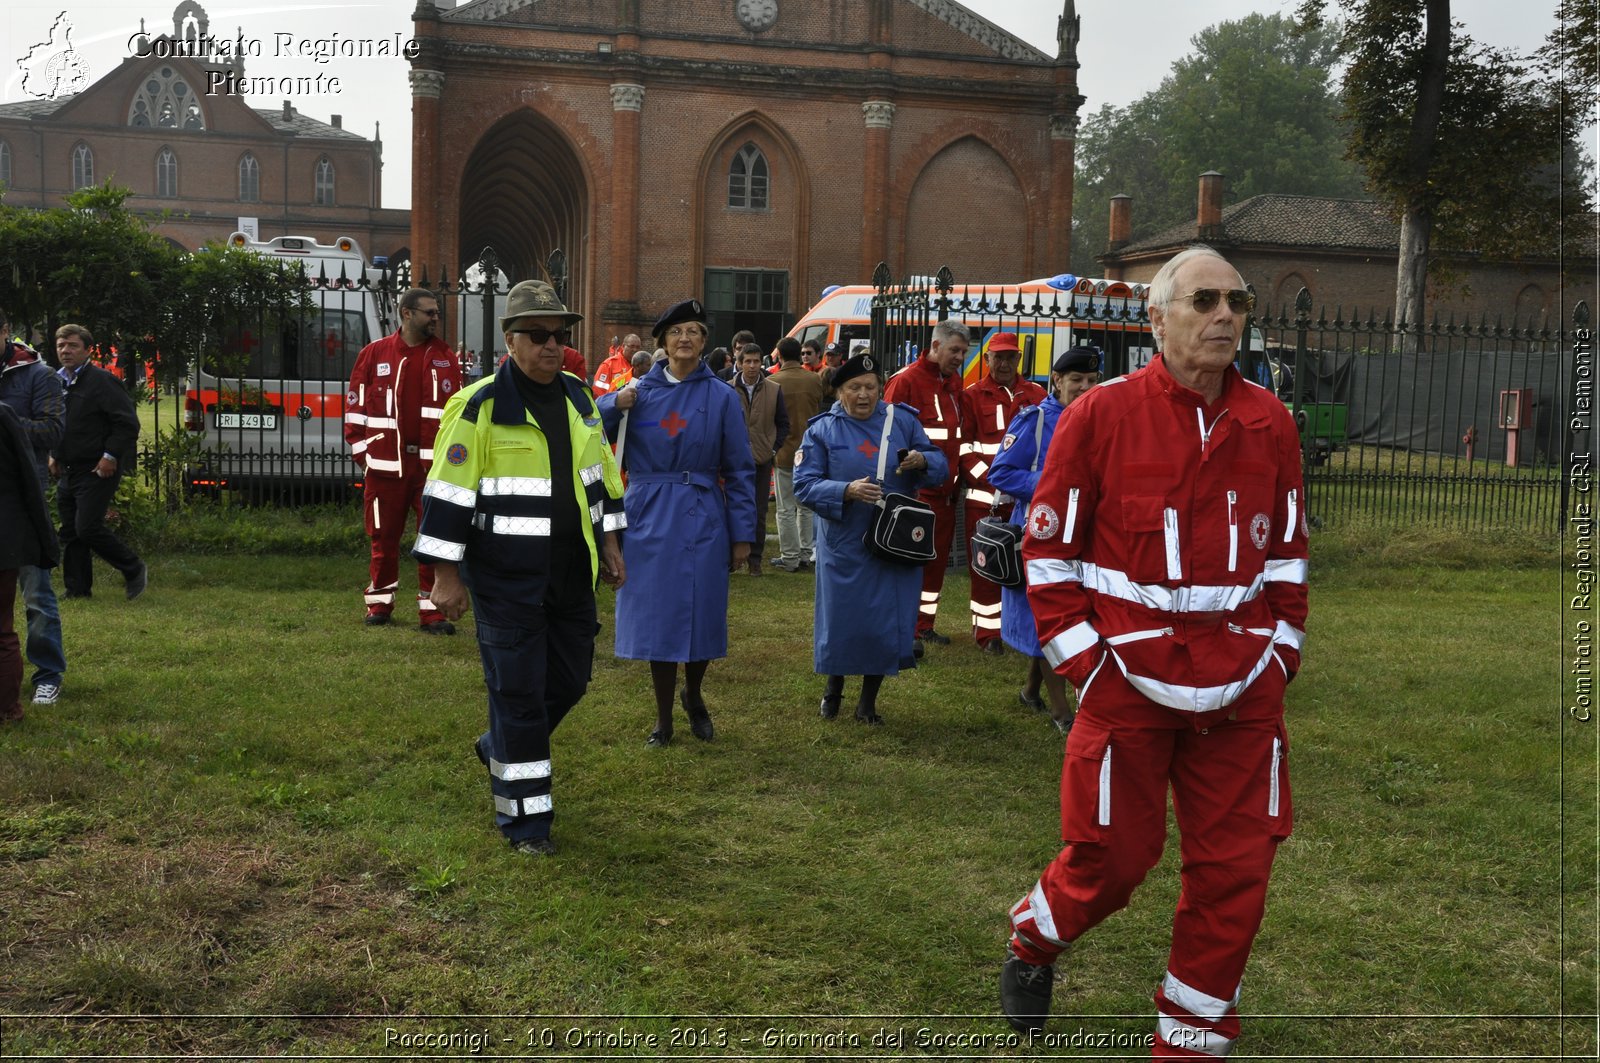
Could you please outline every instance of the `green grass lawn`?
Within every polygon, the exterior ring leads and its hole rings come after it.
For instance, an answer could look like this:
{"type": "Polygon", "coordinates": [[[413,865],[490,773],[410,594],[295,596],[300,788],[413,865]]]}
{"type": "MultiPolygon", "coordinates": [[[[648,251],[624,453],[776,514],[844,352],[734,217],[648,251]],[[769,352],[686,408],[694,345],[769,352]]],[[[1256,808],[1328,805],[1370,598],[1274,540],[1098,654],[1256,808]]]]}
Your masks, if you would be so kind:
{"type": "MultiPolygon", "coordinates": [[[[554,739],[557,858],[516,856],[494,830],[486,778],[469,748],[486,712],[473,638],[427,639],[407,624],[368,630],[359,623],[364,558],[337,552],[307,558],[152,555],[150,592],[129,605],[109,572],[96,599],[62,603],[71,665],[62,702],[0,732],[0,908],[5,954],[0,1000],[4,1021],[2,1053],[24,1055],[179,1053],[194,1056],[275,1054],[464,1055],[468,1041],[420,1048],[415,1035],[487,1035],[486,1055],[934,1056],[1144,1056],[1177,888],[1175,842],[1130,907],[1087,936],[1060,966],[1053,1030],[1122,1036],[1114,1048],[938,1042],[933,1036],[1003,1035],[995,991],[1010,907],[1057,850],[1060,736],[1015,703],[1023,662],[984,657],[965,636],[883,687],[883,729],[817,718],[820,681],[811,674],[811,578],[780,573],[734,580],[732,658],[713,665],[706,686],[718,740],[645,749],[653,715],[645,666],[610,657],[610,592],[591,689],[554,739]],[[654,1034],[656,1045],[618,1045],[617,1037],[654,1034]],[[903,1046],[871,1040],[904,1029],[903,1046]]],[[[1280,851],[1267,918],[1245,978],[1243,1055],[1255,1058],[1502,1057],[1595,1053],[1594,734],[1582,731],[1563,760],[1557,567],[1379,563],[1330,552],[1314,569],[1310,645],[1288,701],[1296,832],[1280,851]]],[[[941,628],[963,630],[966,578],[951,574],[941,628]]]]}

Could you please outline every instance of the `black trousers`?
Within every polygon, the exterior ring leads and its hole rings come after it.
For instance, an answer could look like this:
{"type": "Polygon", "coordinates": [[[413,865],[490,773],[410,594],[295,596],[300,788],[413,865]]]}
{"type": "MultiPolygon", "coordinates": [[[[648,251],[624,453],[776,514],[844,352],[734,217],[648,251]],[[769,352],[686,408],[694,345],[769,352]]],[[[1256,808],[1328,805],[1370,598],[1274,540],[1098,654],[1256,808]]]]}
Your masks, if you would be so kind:
{"type": "Polygon", "coordinates": [[[772,491],[774,462],[770,460],[765,465],[756,465],[756,529],[754,541],[751,546],[750,557],[755,560],[762,560],[767,535],[766,528],[770,497],[772,491]]]}
{"type": "Polygon", "coordinates": [[[68,470],[58,485],[58,510],[61,522],[59,536],[62,549],[63,582],[67,593],[88,595],[92,589],[93,578],[92,553],[100,556],[127,579],[137,574],[142,563],[138,556],[106,526],[105,517],[121,478],[121,472],[106,478],[97,477],[92,467],[68,470]]]}
{"type": "Polygon", "coordinates": [[[554,821],[550,735],[583,695],[591,676],[595,637],[599,626],[587,548],[580,539],[575,547],[552,549],[550,580],[541,599],[499,594],[492,580],[468,568],[465,575],[471,593],[480,652],[488,694],[490,781],[498,825],[510,842],[548,838],[554,821]]]}

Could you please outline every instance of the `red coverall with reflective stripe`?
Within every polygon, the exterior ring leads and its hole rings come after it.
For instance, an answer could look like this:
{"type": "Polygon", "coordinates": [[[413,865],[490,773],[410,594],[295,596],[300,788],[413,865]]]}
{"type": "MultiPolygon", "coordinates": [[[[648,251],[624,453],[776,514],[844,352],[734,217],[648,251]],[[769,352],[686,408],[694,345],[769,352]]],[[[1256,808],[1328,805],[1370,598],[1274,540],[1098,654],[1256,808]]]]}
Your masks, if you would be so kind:
{"type": "MultiPolygon", "coordinates": [[[[995,494],[987,479],[987,472],[999,450],[1010,421],[1024,406],[1038,405],[1047,395],[1040,385],[1019,376],[1010,387],[1000,384],[989,374],[963,391],[963,437],[959,452],[960,480],[965,489],[964,513],[966,534],[971,537],[978,521],[991,515],[995,494]]],[[[999,586],[970,570],[970,607],[974,638],[981,646],[1001,638],[1001,591],[999,586]]]]}
{"type": "MultiPolygon", "coordinates": [[[[432,460],[432,448],[444,404],[461,385],[460,361],[446,343],[436,337],[417,347],[407,347],[397,333],[371,343],[362,350],[353,369],[345,406],[344,433],[355,460],[364,470],[363,508],[366,531],[373,544],[365,600],[368,613],[390,614],[394,606],[400,557],[400,542],[408,510],[421,518],[421,494],[432,460]]],[[[431,603],[433,566],[418,564],[418,596],[419,623],[428,624],[444,619],[431,603]]]]}
{"type": "Polygon", "coordinates": [[[1307,609],[1305,508],[1297,432],[1277,398],[1229,370],[1220,399],[1211,405],[1173,379],[1158,356],[1146,369],[1092,389],[1062,417],[1029,512],[1024,549],[1030,598],[1047,660],[1079,689],[1080,709],[1065,754],[1061,792],[1064,849],[1013,911],[1013,951],[1028,963],[1049,963],[1066,945],[1123,905],[1162,852],[1169,785],[1180,831],[1182,885],[1165,979],[1157,993],[1157,1058],[1200,1058],[1227,1054],[1238,1031],[1237,1001],[1243,970],[1263,913],[1271,862],[1292,821],[1283,715],[1283,688],[1298,670],[1307,609]]]}
{"type": "MultiPolygon", "coordinates": [[[[937,365],[924,354],[889,380],[883,399],[890,403],[903,403],[917,410],[920,422],[929,438],[944,454],[951,470],[957,467],[962,436],[961,418],[962,388],[959,374],[943,375],[937,365]]],[[[940,489],[918,492],[918,497],[935,511],[935,557],[925,565],[916,634],[921,637],[934,628],[939,598],[948,565],[955,523],[954,494],[956,490],[953,477],[950,484],[940,489]]]]}

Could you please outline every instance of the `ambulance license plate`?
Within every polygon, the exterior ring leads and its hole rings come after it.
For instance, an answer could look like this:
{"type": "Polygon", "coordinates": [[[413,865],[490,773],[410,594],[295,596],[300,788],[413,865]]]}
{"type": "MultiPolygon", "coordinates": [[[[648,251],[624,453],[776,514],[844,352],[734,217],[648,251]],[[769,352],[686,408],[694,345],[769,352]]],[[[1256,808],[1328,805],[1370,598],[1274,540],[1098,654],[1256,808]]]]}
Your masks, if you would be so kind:
{"type": "Polygon", "coordinates": [[[218,412],[214,414],[216,428],[222,429],[238,429],[275,430],[278,426],[278,415],[274,413],[218,412]]]}

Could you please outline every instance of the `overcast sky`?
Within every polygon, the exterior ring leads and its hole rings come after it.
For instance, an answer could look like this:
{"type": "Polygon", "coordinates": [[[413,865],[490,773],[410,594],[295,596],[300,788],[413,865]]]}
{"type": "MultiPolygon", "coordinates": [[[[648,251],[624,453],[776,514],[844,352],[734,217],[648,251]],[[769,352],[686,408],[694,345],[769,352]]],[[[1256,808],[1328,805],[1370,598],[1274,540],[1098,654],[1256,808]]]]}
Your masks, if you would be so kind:
{"type": "MultiPolygon", "coordinates": [[[[311,59],[274,56],[281,34],[291,34],[290,46],[338,35],[341,39],[409,38],[414,0],[266,5],[203,1],[214,36],[233,38],[241,27],[246,38],[262,42],[263,55],[246,61],[251,76],[338,76],[339,92],[291,96],[296,109],[321,121],[340,113],[345,128],[369,137],[380,122],[384,144],[383,206],[410,208],[410,93],[404,59],[336,59],[323,65],[311,59]]],[[[1157,86],[1175,60],[1189,51],[1191,37],[1208,26],[1254,12],[1292,14],[1298,0],[1082,0],[1076,5],[1082,21],[1079,90],[1086,98],[1085,115],[1107,103],[1123,106],[1157,86]]],[[[92,78],[100,79],[128,55],[128,39],[143,19],[153,34],[170,30],[174,2],[79,0],[8,0],[0,14],[0,79],[5,103],[28,99],[17,64],[35,44],[47,40],[56,17],[65,11],[73,24],[72,45],[87,60],[92,78]]],[[[1453,15],[1474,38],[1525,53],[1537,47],[1554,24],[1555,0],[1508,3],[1503,0],[1454,0],[1453,15]]],[[[966,0],[971,9],[1053,56],[1061,4],[1050,0],[966,0]]],[[[252,99],[254,107],[280,107],[283,95],[252,99]]]]}

